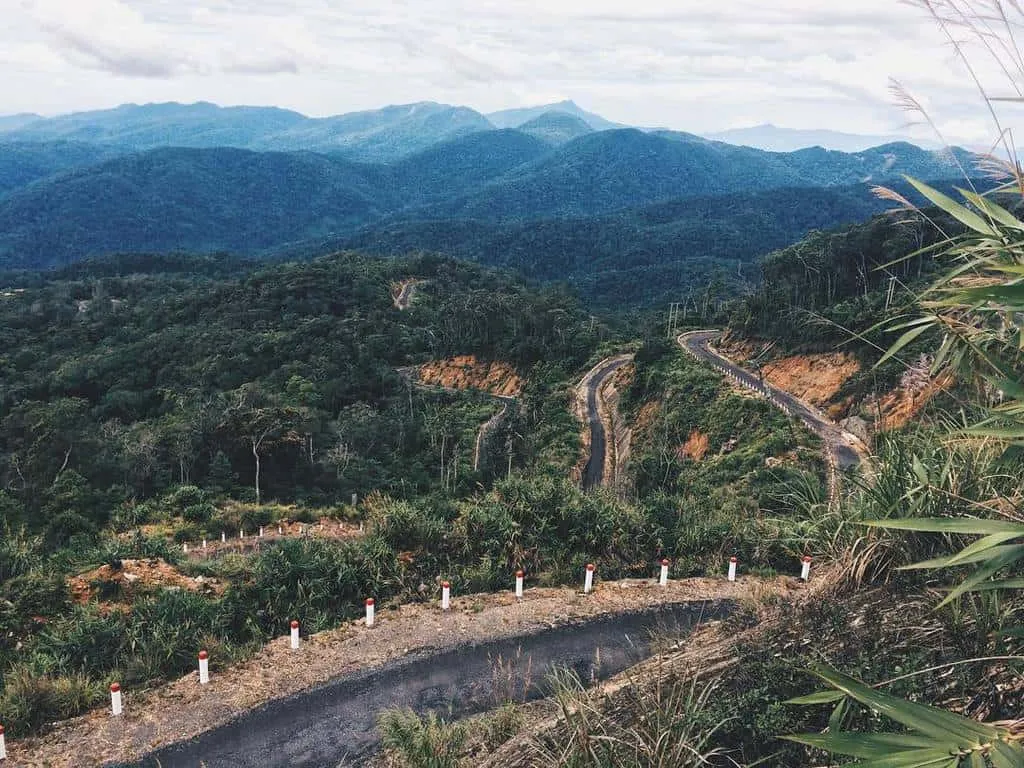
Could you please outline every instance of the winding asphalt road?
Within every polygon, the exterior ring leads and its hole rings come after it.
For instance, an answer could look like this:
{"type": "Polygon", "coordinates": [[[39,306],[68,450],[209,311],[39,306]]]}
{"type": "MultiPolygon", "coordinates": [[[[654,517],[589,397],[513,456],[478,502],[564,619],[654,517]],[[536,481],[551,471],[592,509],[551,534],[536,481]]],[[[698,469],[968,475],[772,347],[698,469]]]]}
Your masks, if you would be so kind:
{"type": "Polygon", "coordinates": [[[684,350],[697,359],[715,368],[747,388],[760,393],[776,406],[791,416],[798,418],[815,434],[821,438],[825,447],[829,468],[828,478],[830,505],[838,502],[839,480],[839,470],[859,465],[866,454],[866,450],[858,438],[840,428],[819,411],[787,392],[759,379],[709,346],[712,340],[722,335],[720,330],[700,330],[681,334],[676,340],[684,350]]]}
{"type": "Polygon", "coordinates": [[[600,390],[610,375],[624,365],[632,361],[630,357],[613,358],[602,364],[590,374],[586,392],[586,405],[591,438],[590,443],[590,456],[583,472],[582,487],[587,490],[600,486],[603,480],[607,442],[606,431],[600,415],[598,404],[600,390]]]}
{"type": "Polygon", "coordinates": [[[326,768],[361,765],[378,747],[377,717],[385,709],[409,707],[419,713],[435,710],[448,719],[479,713],[500,704],[511,676],[514,690],[526,691],[528,700],[545,695],[546,675],[555,669],[574,669],[582,680],[605,679],[650,656],[652,633],[686,634],[701,622],[725,617],[733,611],[733,603],[723,600],[679,603],[628,613],[602,616],[517,637],[478,644],[467,644],[439,653],[414,655],[371,669],[339,677],[325,685],[267,704],[188,742],[170,745],[130,764],[120,764],[116,768],[326,768]],[[500,661],[501,673],[494,672],[500,661]]]}

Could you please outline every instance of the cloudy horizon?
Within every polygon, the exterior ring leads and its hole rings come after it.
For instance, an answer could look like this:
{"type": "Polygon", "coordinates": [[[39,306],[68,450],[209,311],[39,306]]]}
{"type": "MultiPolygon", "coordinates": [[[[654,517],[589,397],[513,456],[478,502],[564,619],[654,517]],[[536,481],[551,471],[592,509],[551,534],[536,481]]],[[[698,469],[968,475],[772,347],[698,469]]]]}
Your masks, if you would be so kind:
{"type": "Polygon", "coordinates": [[[342,10],[323,0],[203,0],[0,0],[9,23],[1,34],[0,61],[6,76],[0,87],[0,115],[27,112],[49,115],[112,107],[125,103],[208,101],[223,105],[278,106],[316,117],[425,100],[462,105],[485,113],[570,99],[612,121],[704,133],[768,123],[787,128],[834,130],[860,134],[896,134],[934,140],[931,129],[896,105],[889,79],[897,79],[920,101],[949,140],[987,145],[997,133],[973,84],[934,20],[922,8],[889,0],[866,0],[855,7],[825,7],[815,0],[780,0],[769,8],[752,0],[733,0],[714,8],[688,0],[669,4],[662,1],[554,0],[541,6],[521,0],[443,0],[430,9],[407,0],[348,0],[342,10]]]}

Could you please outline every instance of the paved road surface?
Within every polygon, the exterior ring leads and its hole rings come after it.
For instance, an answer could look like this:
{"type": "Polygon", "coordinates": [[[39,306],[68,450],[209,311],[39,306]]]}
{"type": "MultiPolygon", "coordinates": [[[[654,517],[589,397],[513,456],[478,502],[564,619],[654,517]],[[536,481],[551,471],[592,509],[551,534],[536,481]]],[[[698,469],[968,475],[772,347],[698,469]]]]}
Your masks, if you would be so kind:
{"type": "Polygon", "coordinates": [[[628,358],[616,358],[602,365],[591,377],[587,386],[586,406],[591,437],[590,444],[590,456],[584,469],[582,486],[585,491],[601,485],[603,478],[607,445],[606,432],[599,413],[598,404],[599,391],[609,376],[621,367],[632,360],[628,358]]]}
{"type": "Polygon", "coordinates": [[[798,418],[813,432],[821,437],[838,468],[843,469],[858,465],[862,458],[856,438],[840,428],[819,411],[787,392],[759,379],[710,347],[710,342],[721,335],[721,331],[695,331],[678,336],[678,343],[693,356],[731,376],[748,388],[758,391],[787,413],[798,418]]]}
{"type": "Polygon", "coordinates": [[[502,692],[494,690],[496,677],[504,691],[507,674],[494,675],[495,663],[500,659],[522,687],[524,680],[532,681],[529,698],[542,696],[546,673],[556,668],[572,668],[585,680],[607,678],[651,655],[650,634],[659,629],[684,634],[703,621],[721,618],[732,612],[733,604],[725,600],[682,603],[641,611],[594,618],[520,637],[480,644],[470,644],[432,655],[416,655],[370,670],[342,676],[322,686],[260,707],[191,741],[166,747],[125,768],[270,768],[330,768],[360,765],[378,746],[376,723],[379,713],[389,708],[410,707],[420,713],[437,710],[446,718],[461,717],[493,708],[502,692]]]}

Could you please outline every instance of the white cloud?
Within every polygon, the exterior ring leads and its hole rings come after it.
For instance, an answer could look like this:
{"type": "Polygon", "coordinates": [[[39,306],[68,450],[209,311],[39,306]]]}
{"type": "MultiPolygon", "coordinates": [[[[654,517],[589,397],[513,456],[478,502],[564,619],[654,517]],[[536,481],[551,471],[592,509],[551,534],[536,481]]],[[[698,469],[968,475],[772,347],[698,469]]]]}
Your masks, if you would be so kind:
{"type": "Polygon", "coordinates": [[[125,101],[206,100],[222,103],[272,103],[319,115],[427,99],[465,104],[485,111],[569,97],[615,121],[701,131],[767,121],[794,127],[820,127],[875,133],[898,129],[906,120],[887,90],[890,76],[906,84],[961,136],[982,142],[991,134],[970,84],[939,30],[923,10],[887,0],[826,4],[819,0],[732,0],[714,4],[701,0],[365,0],[49,0],[0,0],[11,6],[0,34],[0,59],[7,75],[0,87],[0,109],[54,112],[109,106],[125,101]]]}

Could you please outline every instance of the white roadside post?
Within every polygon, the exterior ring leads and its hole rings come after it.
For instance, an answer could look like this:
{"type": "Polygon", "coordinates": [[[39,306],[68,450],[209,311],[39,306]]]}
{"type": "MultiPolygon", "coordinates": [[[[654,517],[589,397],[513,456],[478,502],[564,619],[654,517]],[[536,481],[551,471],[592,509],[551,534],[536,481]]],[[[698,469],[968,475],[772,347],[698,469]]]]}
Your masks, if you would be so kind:
{"type": "Polygon", "coordinates": [[[277,529],[278,535],[282,535],[283,533],[282,526],[280,525],[278,525],[277,529]]]}
{"type": "Polygon", "coordinates": [[[222,543],[226,543],[226,532],[222,531],[221,539],[222,543]]]}
{"type": "Polygon", "coordinates": [[[524,571],[518,570],[515,575],[515,596],[520,599],[523,597],[524,575],[524,571]]]}
{"type": "Polygon", "coordinates": [[[300,646],[299,627],[299,622],[293,619],[290,623],[291,636],[290,637],[290,645],[292,650],[298,650],[300,646]]]}
{"type": "Polygon", "coordinates": [[[805,581],[805,582],[809,580],[810,569],[811,565],[812,559],[809,555],[805,555],[802,559],[801,580],[805,581]]]}
{"type": "Polygon", "coordinates": [[[111,701],[111,711],[113,716],[120,716],[122,713],[122,697],[119,683],[115,682],[110,685],[111,701]]]}
{"type": "Polygon", "coordinates": [[[450,584],[447,580],[442,583],[441,609],[447,612],[450,608],[450,584]]]}
{"type": "Polygon", "coordinates": [[[202,549],[205,551],[207,548],[207,540],[204,538],[202,541],[202,549]]]}
{"type": "Polygon", "coordinates": [[[375,602],[373,598],[367,598],[365,603],[366,613],[366,626],[371,628],[374,624],[375,616],[375,602]]]}
{"type": "Polygon", "coordinates": [[[669,567],[670,563],[668,559],[663,559],[661,562],[660,576],[659,581],[659,585],[663,587],[667,586],[669,571],[669,567]]]}
{"type": "Polygon", "coordinates": [[[204,685],[209,683],[209,667],[208,654],[206,650],[201,650],[198,655],[199,665],[199,682],[204,685]]]}
{"type": "Polygon", "coordinates": [[[0,760],[6,760],[7,756],[5,740],[4,729],[2,725],[0,725],[0,760]]]}
{"type": "Polygon", "coordinates": [[[187,541],[183,544],[183,553],[188,554],[189,550],[187,541]]]}
{"type": "Polygon", "coordinates": [[[584,587],[584,593],[590,593],[593,588],[593,580],[595,568],[595,564],[588,563],[585,570],[584,587]]]}
{"type": "Polygon", "coordinates": [[[260,538],[264,538],[264,527],[262,526],[260,526],[259,531],[259,536],[260,538]]]}
{"type": "Polygon", "coordinates": [[[729,562],[728,575],[728,580],[733,583],[736,579],[737,558],[734,556],[730,558],[729,562]]]}
{"type": "Polygon", "coordinates": [[[240,539],[244,539],[245,537],[244,529],[240,529],[239,533],[239,537],[240,539]]]}

